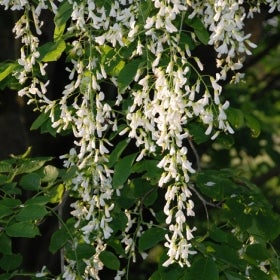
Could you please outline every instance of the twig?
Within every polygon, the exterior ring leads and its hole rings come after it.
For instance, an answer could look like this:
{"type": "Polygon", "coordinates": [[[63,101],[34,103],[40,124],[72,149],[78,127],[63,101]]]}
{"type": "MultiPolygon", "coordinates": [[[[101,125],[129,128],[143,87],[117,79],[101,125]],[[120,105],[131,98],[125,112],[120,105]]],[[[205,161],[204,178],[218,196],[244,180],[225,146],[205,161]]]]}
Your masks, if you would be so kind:
{"type": "Polygon", "coordinates": [[[200,158],[198,153],[193,143],[193,142],[190,137],[188,137],[188,141],[191,148],[194,154],[196,160],[197,166],[197,171],[201,171],[201,169],[200,158]]]}
{"type": "Polygon", "coordinates": [[[210,206],[215,208],[219,208],[220,207],[216,204],[209,202],[203,198],[203,196],[197,191],[193,185],[190,185],[189,187],[196,195],[202,203],[205,210],[207,220],[209,223],[209,216],[207,206],[210,206]]]}
{"type": "MultiPolygon", "coordinates": [[[[59,216],[63,219],[63,209],[68,196],[68,191],[66,191],[63,196],[61,203],[58,206],[57,211],[59,216]]],[[[63,276],[64,272],[64,257],[65,251],[64,253],[64,248],[63,246],[60,250],[60,263],[61,273],[63,276]]],[[[59,230],[63,226],[60,219],[59,218],[58,222],[59,230]]]]}

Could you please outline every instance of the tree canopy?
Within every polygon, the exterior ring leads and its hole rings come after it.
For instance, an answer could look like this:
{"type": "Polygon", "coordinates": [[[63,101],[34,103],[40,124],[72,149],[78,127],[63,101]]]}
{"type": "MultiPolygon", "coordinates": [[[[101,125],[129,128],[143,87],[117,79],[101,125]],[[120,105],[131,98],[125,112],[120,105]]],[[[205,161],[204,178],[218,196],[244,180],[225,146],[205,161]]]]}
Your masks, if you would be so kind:
{"type": "Polygon", "coordinates": [[[280,279],[279,253],[280,249],[279,182],[280,143],[279,58],[279,22],[280,0],[249,1],[237,0],[206,1],[158,0],[135,1],[131,0],[106,1],[78,0],[52,1],[0,0],[1,13],[0,26],[8,26],[13,33],[13,53],[0,58],[0,88],[4,105],[6,96],[16,92],[19,108],[32,108],[31,120],[30,130],[41,132],[32,143],[33,148],[0,160],[0,279],[19,279],[23,277],[49,279],[212,279],[280,279]],[[19,244],[29,239],[31,245],[45,236],[47,240],[44,249],[61,262],[59,267],[51,265],[47,256],[36,267],[25,265],[26,252],[21,251],[19,244]]]}

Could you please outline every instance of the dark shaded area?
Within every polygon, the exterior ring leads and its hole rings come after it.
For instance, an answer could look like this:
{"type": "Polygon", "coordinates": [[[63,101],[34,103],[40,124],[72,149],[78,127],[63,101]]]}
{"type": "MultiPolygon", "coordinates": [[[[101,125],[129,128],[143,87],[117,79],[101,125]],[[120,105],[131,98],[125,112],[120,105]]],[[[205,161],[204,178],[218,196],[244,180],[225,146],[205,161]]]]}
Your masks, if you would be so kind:
{"type": "MultiPolygon", "coordinates": [[[[41,134],[40,131],[30,131],[31,125],[38,116],[38,112],[34,112],[32,106],[26,105],[25,98],[18,97],[17,92],[9,89],[0,90],[0,160],[9,158],[11,154],[16,155],[23,154],[30,145],[32,147],[31,156],[51,156],[55,159],[53,164],[60,168],[62,162],[58,159],[60,155],[67,153],[72,145],[72,138],[59,136],[55,137],[48,134],[41,134]]],[[[22,253],[23,259],[21,267],[22,271],[33,272],[40,271],[44,264],[55,275],[60,273],[60,262],[59,253],[54,255],[49,252],[48,248],[51,236],[58,226],[57,218],[53,217],[49,217],[41,224],[40,228],[41,236],[32,239],[22,238],[17,238],[13,240],[13,253],[22,253]]],[[[0,62],[6,60],[17,59],[20,48],[20,42],[14,39],[14,35],[12,32],[13,25],[19,15],[14,12],[4,11],[0,9],[0,45],[1,49],[0,56],[0,62]]],[[[63,58],[59,62],[49,65],[47,69],[48,75],[52,82],[48,89],[48,97],[52,99],[57,98],[60,96],[67,78],[64,68],[64,62],[63,58]]],[[[45,13],[45,24],[42,37],[40,38],[42,42],[50,41],[52,37],[53,25],[50,15],[45,13]]],[[[18,276],[13,280],[21,280],[30,279],[30,277],[18,276]]],[[[29,198],[25,196],[24,200],[29,198]]]]}

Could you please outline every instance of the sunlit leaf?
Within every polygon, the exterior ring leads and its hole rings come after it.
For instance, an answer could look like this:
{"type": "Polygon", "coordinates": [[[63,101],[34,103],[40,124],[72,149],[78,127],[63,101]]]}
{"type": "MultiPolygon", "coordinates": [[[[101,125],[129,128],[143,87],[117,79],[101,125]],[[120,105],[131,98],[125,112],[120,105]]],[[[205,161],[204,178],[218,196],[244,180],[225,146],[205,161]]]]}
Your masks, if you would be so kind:
{"type": "Polygon", "coordinates": [[[48,62],[57,61],[60,57],[64,51],[66,47],[64,40],[58,40],[60,41],[50,42],[49,42],[39,47],[40,57],[41,61],[46,62],[48,62]]]}
{"type": "Polygon", "coordinates": [[[56,185],[51,188],[47,193],[49,197],[49,201],[52,203],[57,203],[61,201],[63,197],[64,192],[65,188],[64,190],[64,185],[62,184],[58,184],[60,185],[56,185]]]}
{"type": "Polygon", "coordinates": [[[60,6],[58,8],[56,14],[54,18],[55,25],[57,26],[61,26],[65,24],[69,19],[72,13],[73,7],[68,1],[64,1],[66,2],[62,2],[60,6]]]}
{"type": "Polygon", "coordinates": [[[0,81],[1,81],[10,75],[14,70],[17,65],[17,64],[10,62],[3,62],[5,63],[0,63],[0,81]]]}

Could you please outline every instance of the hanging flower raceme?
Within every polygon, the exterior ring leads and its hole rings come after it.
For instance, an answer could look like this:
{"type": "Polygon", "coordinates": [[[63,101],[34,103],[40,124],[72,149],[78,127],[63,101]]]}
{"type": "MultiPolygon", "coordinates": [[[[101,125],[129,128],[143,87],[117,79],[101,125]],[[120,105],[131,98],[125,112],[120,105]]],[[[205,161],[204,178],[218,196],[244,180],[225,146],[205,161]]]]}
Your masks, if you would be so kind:
{"type": "MultiPolygon", "coordinates": [[[[141,221],[142,201],[126,207],[123,214],[126,222],[123,228],[114,227],[114,220],[122,207],[117,202],[130,182],[129,175],[119,184],[115,183],[114,176],[117,171],[116,154],[123,152],[124,148],[114,153],[114,137],[128,137],[135,146],[131,164],[152,158],[157,161],[157,166],[161,171],[157,185],[166,192],[164,209],[166,230],[164,246],[167,250],[167,259],[162,265],[167,266],[175,262],[183,266],[190,266],[190,256],[196,253],[192,243],[196,228],[191,220],[196,213],[190,186],[190,178],[195,171],[194,163],[190,161],[188,144],[191,140],[190,124],[196,122],[205,127],[205,134],[215,139],[220,132],[234,133],[225,115],[230,103],[222,98],[221,80],[225,80],[229,71],[235,71],[234,80],[239,81],[243,76],[237,72],[242,68],[244,54],[250,54],[254,44],[249,41],[250,37],[243,30],[246,13],[242,0],[207,1],[157,0],[136,1],[132,0],[110,1],[58,1],[57,7],[52,1],[15,1],[1,0],[0,4],[13,10],[22,9],[23,13],[14,26],[15,37],[21,39],[22,45],[18,62],[20,69],[14,74],[22,86],[19,95],[24,96],[52,121],[52,128],[59,133],[65,131],[71,132],[75,139],[72,148],[67,155],[62,156],[65,168],[74,168],[75,173],[67,189],[74,199],[71,213],[75,219],[75,228],[78,233],[72,245],[75,250],[81,241],[95,248],[93,255],[85,260],[84,279],[99,279],[99,271],[103,269],[102,252],[106,251],[110,238],[117,235],[125,254],[136,260],[136,239],[142,235],[144,230],[141,221]],[[68,80],[59,100],[50,100],[46,95],[49,82],[46,77],[47,63],[57,60],[64,51],[66,55],[68,80]],[[47,56],[47,51],[39,40],[44,22],[39,19],[45,9],[50,9],[55,17],[54,44],[51,49],[55,54],[47,56]],[[193,51],[199,44],[209,44],[215,48],[218,70],[213,77],[207,74],[207,65],[203,65],[199,58],[193,55],[193,51]],[[105,90],[108,84],[114,93],[105,90]],[[56,47],[62,52],[56,56],[56,47]]],[[[64,273],[64,279],[75,279],[76,262],[69,257],[64,273]]],[[[279,1],[266,0],[272,11],[280,7],[279,1]]],[[[116,279],[124,275],[124,271],[119,269],[116,279]]],[[[256,10],[251,7],[247,15],[252,15],[256,10]]],[[[149,229],[153,225],[144,225],[149,229]]]]}

